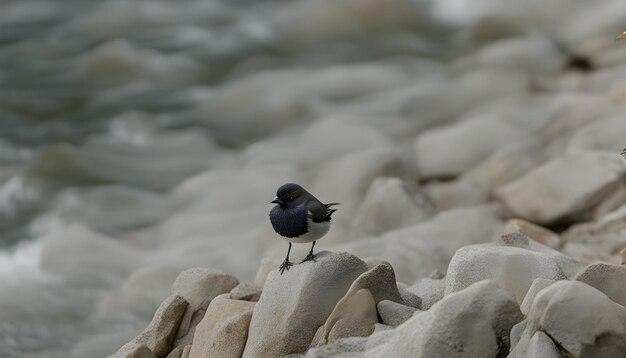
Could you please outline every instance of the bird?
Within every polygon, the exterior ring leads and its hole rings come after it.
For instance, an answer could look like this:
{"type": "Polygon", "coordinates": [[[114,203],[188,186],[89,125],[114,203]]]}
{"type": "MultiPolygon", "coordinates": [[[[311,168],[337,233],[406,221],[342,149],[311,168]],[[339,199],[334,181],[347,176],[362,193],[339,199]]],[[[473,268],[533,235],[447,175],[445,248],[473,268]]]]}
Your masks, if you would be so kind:
{"type": "Polygon", "coordinates": [[[275,231],[284,239],[289,242],[289,248],[284,262],[278,267],[281,275],[294,264],[288,260],[292,243],[312,243],[311,249],[308,254],[300,263],[311,261],[316,261],[313,251],[316,241],[326,235],[330,228],[331,216],[336,210],[331,207],[340,203],[332,203],[324,204],[301,186],[294,183],[288,183],[279,187],[277,191],[276,196],[270,203],[276,204],[271,210],[269,214],[270,221],[275,231]]]}

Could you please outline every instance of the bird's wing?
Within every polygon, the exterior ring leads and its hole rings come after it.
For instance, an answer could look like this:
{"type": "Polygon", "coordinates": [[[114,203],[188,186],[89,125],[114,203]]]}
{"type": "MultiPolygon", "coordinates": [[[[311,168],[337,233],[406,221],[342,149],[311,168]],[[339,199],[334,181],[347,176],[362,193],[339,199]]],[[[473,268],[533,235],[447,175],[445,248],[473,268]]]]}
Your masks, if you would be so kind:
{"type": "Polygon", "coordinates": [[[331,222],[331,215],[337,210],[330,208],[335,205],[339,205],[339,203],[321,204],[323,203],[319,202],[313,204],[308,207],[310,214],[311,212],[311,217],[314,222],[331,222]]]}

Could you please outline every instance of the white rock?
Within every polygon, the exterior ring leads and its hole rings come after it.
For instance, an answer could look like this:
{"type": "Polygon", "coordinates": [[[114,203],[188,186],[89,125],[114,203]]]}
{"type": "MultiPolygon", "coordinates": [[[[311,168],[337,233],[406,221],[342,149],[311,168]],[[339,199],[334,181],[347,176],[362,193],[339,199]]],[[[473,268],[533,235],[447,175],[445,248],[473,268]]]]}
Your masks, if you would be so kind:
{"type": "Polygon", "coordinates": [[[122,347],[114,354],[109,358],[120,358],[127,357],[127,353],[137,349],[143,345],[153,352],[156,357],[160,358],[165,357],[170,353],[176,333],[182,318],[188,305],[187,301],[182,297],[178,295],[172,295],[163,302],[156,312],[152,321],[145,330],[131,341],[122,347]]]}
{"type": "Polygon", "coordinates": [[[397,178],[377,178],[371,184],[360,207],[357,212],[352,224],[352,235],[356,238],[371,236],[377,236],[385,232],[407,226],[416,224],[431,216],[432,209],[429,203],[401,180],[397,178]]]}
{"type": "MultiPolygon", "coordinates": [[[[475,284],[459,292],[447,296],[429,310],[417,314],[393,331],[381,332],[386,335],[376,347],[372,341],[362,357],[396,357],[400,358],[417,357],[431,358],[444,357],[493,357],[502,356],[508,352],[510,330],[512,326],[523,318],[514,299],[493,281],[485,281],[475,284]]],[[[379,339],[379,337],[373,336],[369,340],[379,339]]]]}
{"type": "Polygon", "coordinates": [[[407,290],[412,293],[421,298],[422,304],[421,309],[426,310],[430,309],[433,305],[444,297],[445,291],[445,279],[439,278],[434,278],[428,277],[420,279],[417,283],[413,285],[408,287],[407,290]]]}
{"type": "Polygon", "coordinates": [[[377,310],[380,317],[383,323],[394,327],[399,325],[410,319],[413,315],[418,309],[408,306],[403,305],[392,301],[385,300],[381,301],[377,304],[377,310]]]}
{"type": "Polygon", "coordinates": [[[503,187],[496,191],[496,198],[502,203],[515,215],[528,220],[542,224],[550,224],[565,219],[593,217],[593,208],[610,195],[626,171],[626,162],[617,153],[601,152],[580,152],[566,154],[556,158],[537,168],[525,176],[503,187]]]}
{"type": "Polygon", "coordinates": [[[180,327],[177,333],[177,340],[180,340],[187,335],[190,334],[189,338],[177,343],[177,345],[185,345],[190,343],[193,336],[193,330],[196,324],[198,324],[209,304],[215,297],[221,294],[226,293],[233,289],[239,282],[237,278],[228,274],[216,272],[203,268],[192,268],[181,272],[174,282],[171,290],[172,294],[177,294],[186,299],[189,305],[181,322],[180,327]]]}
{"type": "Polygon", "coordinates": [[[317,262],[310,262],[295,265],[282,275],[276,270],[269,274],[260,298],[254,309],[243,358],[253,358],[272,357],[306,351],[319,327],[323,325],[337,303],[345,294],[354,280],[367,269],[367,265],[355,256],[345,253],[332,253],[323,251],[317,254],[317,262]],[[271,321],[272,329],[267,329],[267,323],[271,321]]]}
{"type": "Polygon", "coordinates": [[[191,358],[240,358],[246,343],[248,329],[255,303],[237,300],[216,298],[210,304],[201,322],[197,325],[194,336],[189,356],[191,358]]]}
{"type": "Polygon", "coordinates": [[[502,237],[497,243],[466,246],[458,250],[450,263],[446,279],[446,294],[457,291],[481,280],[490,279],[497,281],[504,288],[510,291],[520,304],[535,278],[542,278],[556,281],[571,277],[581,268],[582,264],[569,257],[541,244],[537,243],[520,233],[516,232],[502,237]]]}
{"type": "Polygon", "coordinates": [[[378,321],[375,298],[368,289],[363,288],[355,291],[351,291],[338,302],[324,325],[324,335],[321,343],[331,343],[342,338],[360,336],[368,336],[373,332],[378,321]]]}
{"type": "Polygon", "coordinates": [[[420,176],[426,178],[445,178],[454,177],[476,166],[496,150],[516,141],[524,140],[530,134],[527,130],[508,123],[500,118],[486,115],[474,118],[470,118],[458,123],[445,127],[432,129],[419,135],[415,143],[417,166],[420,176]]]}
{"type": "Polygon", "coordinates": [[[382,259],[390,263],[393,267],[398,281],[405,282],[415,282],[420,278],[428,276],[433,270],[445,271],[450,260],[458,248],[475,243],[488,241],[494,238],[501,232],[502,226],[497,207],[493,206],[479,206],[446,211],[439,214],[433,218],[417,225],[385,233],[381,238],[371,238],[359,240],[338,246],[338,248],[346,250],[362,257],[374,257],[382,259]]]}
{"type": "Polygon", "coordinates": [[[543,227],[521,219],[512,219],[506,223],[501,236],[505,236],[511,233],[518,232],[537,242],[552,248],[557,249],[560,245],[560,240],[559,235],[543,227]]]}
{"type": "Polygon", "coordinates": [[[524,315],[528,315],[533,303],[536,296],[540,291],[557,281],[542,278],[538,278],[533,281],[524,298],[520,306],[520,310],[524,315]]]}
{"type": "Polygon", "coordinates": [[[555,342],[565,351],[566,356],[585,358],[590,357],[622,357],[626,349],[626,308],[610,300],[606,295],[592,287],[577,281],[561,281],[553,284],[539,292],[536,296],[526,319],[524,330],[513,352],[527,352],[531,346],[531,338],[538,332],[543,332],[555,342]]]}
{"type": "Polygon", "coordinates": [[[258,286],[252,283],[242,282],[230,291],[230,298],[236,300],[240,300],[256,302],[260,298],[261,290],[258,286]]]}
{"type": "Polygon", "coordinates": [[[537,331],[530,340],[527,346],[518,345],[515,349],[513,349],[507,357],[510,358],[535,358],[539,357],[544,358],[564,358],[554,341],[542,331],[537,331]]]}
{"type": "Polygon", "coordinates": [[[626,306],[626,266],[613,265],[604,263],[596,263],[589,266],[575,278],[578,281],[583,282],[597,289],[602,292],[615,302],[623,306],[626,306]]]}

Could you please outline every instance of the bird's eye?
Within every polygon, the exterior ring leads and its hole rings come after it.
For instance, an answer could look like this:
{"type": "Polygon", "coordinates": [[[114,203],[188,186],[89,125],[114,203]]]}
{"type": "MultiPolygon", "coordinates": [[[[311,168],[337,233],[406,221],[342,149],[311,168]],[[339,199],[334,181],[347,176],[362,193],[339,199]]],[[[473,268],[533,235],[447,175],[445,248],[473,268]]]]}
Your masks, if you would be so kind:
{"type": "Polygon", "coordinates": [[[293,196],[289,196],[288,198],[289,200],[293,200],[294,197],[293,196]]]}

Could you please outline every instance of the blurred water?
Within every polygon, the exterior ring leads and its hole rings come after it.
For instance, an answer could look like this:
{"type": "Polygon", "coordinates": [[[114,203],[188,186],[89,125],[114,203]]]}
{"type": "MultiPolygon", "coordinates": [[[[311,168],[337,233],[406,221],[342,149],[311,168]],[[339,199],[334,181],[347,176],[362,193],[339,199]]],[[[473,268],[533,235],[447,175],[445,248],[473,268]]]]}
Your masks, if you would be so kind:
{"type": "MultiPolygon", "coordinates": [[[[176,260],[162,259],[164,268],[142,261],[177,236],[202,237],[206,245],[212,235],[239,236],[257,256],[264,251],[249,237],[258,236],[257,220],[233,231],[231,221],[259,215],[247,214],[236,205],[237,216],[202,209],[169,219],[176,222],[162,225],[185,204],[168,193],[190,175],[208,170],[225,170],[224,174],[241,167],[249,144],[313,118],[313,109],[396,85],[410,69],[422,66],[415,58],[437,58],[451,53],[443,29],[426,20],[425,6],[417,2],[391,1],[388,15],[379,19],[377,3],[337,5],[330,2],[288,4],[282,1],[115,1],[21,0],[0,2],[0,357],[104,357],[143,326],[165,293],[177,271],[195,264],[227,270],[229,266],[244,266],[238,272],[250,276],[256,263],[249,268],[234,261],[222,266],[219,251],[233,251],[216,242],[202,248],[210,254],[175,253],[174,248],[165,252],[176,260]],[[268,73],[251,92],[226,96],[229,99],[210,101],[220,89],[256,73],[268,73]],[[159,281],[141,293],[141,297],[124,298],[120,286],[129,274],[159,281]],[[263,96],[263,87],[280,89],[273,98],[261,98],[261,110],[247,103],[263,96]],[[338,84],[336,76],[362,82],[338,84]],[[152,234],[141,234],[142,228],[151,228],[152,234]]],[[[252,207],[265,212],[267,198],[282,179],[266,179],[264,197],[252,207]]],[[[218,191],[246,191],[235,185],[218,191]]]]}
{"type": "MultiPolygon", "coordinates": [[[[262,256],[283,255],[284,243],[276,239],[267,223],[268,202],[277,186],[288,181],[302,182],[322,199],[343,204],[327,242],[327,248],[349,241],[351,219],[371,181],[379,175],[393,175],[418,183],[411,156],[412,141],[419,131],[455,120],[486,103],[508,95],[526,97],[526,66],[538,73],[560,70],[563,54],[541,41],[538,55],[511,65],[480,66],[448,67],[449,62],[492,40],[539,33],[571,45],[588,34],[607,30],[600,25],[576,32],[556,19],[576,19],[587,10],[581,2],[557,2],[547,10],[538,2],[520,6],[511,1],[336,0],[132,1],[13,0],[0,2],[0,357],[104,357],[145,327],[179,270],[198,265],[230,272],[242,279],[251,279],[262,256]]],[[[595,14],[618,3],[606,0],[595,14]]]]}

